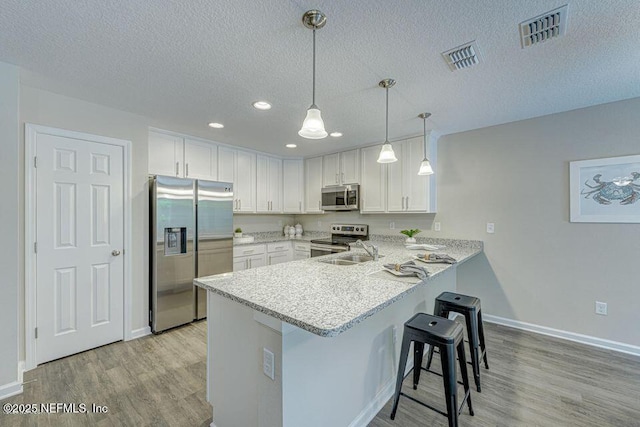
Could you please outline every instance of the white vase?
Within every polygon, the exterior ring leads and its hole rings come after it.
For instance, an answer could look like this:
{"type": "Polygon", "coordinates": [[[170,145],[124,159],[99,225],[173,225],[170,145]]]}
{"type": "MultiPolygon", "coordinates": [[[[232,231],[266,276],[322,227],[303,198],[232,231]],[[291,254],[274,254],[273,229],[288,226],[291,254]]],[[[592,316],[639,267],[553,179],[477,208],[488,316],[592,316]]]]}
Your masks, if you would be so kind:
{"type": "Polygon", "coordinates": [[[412,237],[407,237],[405,241],[405,243],[410,244],[415,244],[416,242],[416,238],[412,237]]]}
{"type": "Polygon", "coordinates": [[[242,232],[234,232],[234,237],[239,238],[241,238],[243,234],[242,232]]]}

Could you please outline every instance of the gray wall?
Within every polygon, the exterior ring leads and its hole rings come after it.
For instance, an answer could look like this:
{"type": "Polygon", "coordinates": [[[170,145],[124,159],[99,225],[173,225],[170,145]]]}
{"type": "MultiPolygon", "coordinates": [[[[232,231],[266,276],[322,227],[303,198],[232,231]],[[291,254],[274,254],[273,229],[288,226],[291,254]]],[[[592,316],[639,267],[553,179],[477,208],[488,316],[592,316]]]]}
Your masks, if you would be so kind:
{"type": "Polygon", "coordinates": [[[639,310],[640,292],[640,224],[569,223],[569,161],[640,154],[640,98],[446,136],[439,140],[438,213],[435,220],[442,222],[442,232],[428,235],[484,240],[485,258],[473,262],[480,270],[461,279],[460,290],[481,297],[484,311],[497,316],[640,346],[639,310]],[[608,317],[594,314],[595,300],[608,302],[608,317]],[[495,222],[495,234],[486,234],[486,222],[495,222]]]}
{"type": "Polygon", "coordinates": [[[418,228],[424,232],[418,236],[425,236],[424,230],[431,230],[435,215],[436,214],[361,214],[357,212],[332,212],[320,215],[298,215],[294,218],[303,226],[304,230],[329,232],[329,226],[334,223],[361,224],[365,224],[369,225],[369,233],[374,234],[393,235],[402,236],[399,232],[404,229],[413,229],[418,228]],[[391,229],[390,226],[393,221],[395,229],[391,229]]]}
{"type": "Polygon", "coordinates": [[[20,173],[18,152],[20,148],[18,126],[19,79],[19,68],[0,62],[0,147],[1,151],[0,162],[0,224],[2,224],[2,242],[0,246],[0,387],[18,381],[18,297],[20,278],[19,259],[20,235],[18,230],[19,212],[19,189],[18,182],[20,173]]]}

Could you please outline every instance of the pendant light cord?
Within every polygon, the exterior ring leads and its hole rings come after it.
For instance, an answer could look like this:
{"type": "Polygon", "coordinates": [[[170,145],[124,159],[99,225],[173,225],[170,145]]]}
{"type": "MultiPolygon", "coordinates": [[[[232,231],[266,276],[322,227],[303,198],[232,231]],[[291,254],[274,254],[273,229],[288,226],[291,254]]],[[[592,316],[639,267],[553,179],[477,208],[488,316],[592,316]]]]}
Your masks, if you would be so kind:
{"type": "Polygon", "coordinates": [[[423,147],[424,159],[427,159],[427,146],[426,127],[426,116],[423,120],[423,147]]]}
{"type": "Polygon", "coordinates": [[[314,27],[313,32],[313,79],[312,100],[312,104],[315,108],[315,91],[316,81],[315,83],[316,75],[316,31],[314,27]]]}
{"type": "Polygon", "coordinates": [[[388,99],[389,101],[388,93],[389,89],[390,88],[386,87],[386,128],[385,139],[385,143],[389,143],[388,138],[388,120],[389,122],[388,115],[389,110],[388,106],[389,104],[388,99]]]}

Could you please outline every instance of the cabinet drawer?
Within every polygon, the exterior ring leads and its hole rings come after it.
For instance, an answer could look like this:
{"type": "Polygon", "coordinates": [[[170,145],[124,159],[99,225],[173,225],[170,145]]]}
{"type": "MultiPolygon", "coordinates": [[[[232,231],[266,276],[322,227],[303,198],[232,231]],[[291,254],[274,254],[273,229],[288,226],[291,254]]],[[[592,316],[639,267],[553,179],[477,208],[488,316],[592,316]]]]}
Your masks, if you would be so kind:
{"type": "Polygon", "coordinates": [[[234,257],[254,255],[261,254],[265,254],[265,245],[245,245],[241,246],[234,247],[233,251],[234,257]]]}
{"type": "Polygon", "coordinates": [[[294,246],[294,250],[297,251],[310,251],[310,243],[295,243],[294,246]]]}
{"type": "Polygon", "coordinates": [[[291,243],[287,241],[286,241],[281,242],[269,243],[267,245],[267,253],[286,251],[290,249],[291,249],[291,243]]]}

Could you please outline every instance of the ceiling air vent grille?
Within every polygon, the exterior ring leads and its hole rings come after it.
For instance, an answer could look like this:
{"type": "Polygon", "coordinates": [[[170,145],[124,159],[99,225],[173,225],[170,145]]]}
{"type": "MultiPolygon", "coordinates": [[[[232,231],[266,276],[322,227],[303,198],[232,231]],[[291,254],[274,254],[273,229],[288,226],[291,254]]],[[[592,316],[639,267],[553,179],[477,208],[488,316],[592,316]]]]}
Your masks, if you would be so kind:
{"type": "Polygon", "coordinates": [[[567,4],[561,7],[536,17],[520,23],[520,32],[522,48],[529,47],[563,35],[566,29],[567,15],[567,4]]]}
{"type": "Polygon", "coordinates": [[[452,71],[468,68],[479,63],[481,58],[480,56],[478,47],[475,41],[471,41],[448,51],[442,53],[443,57],[452,71]]]}

